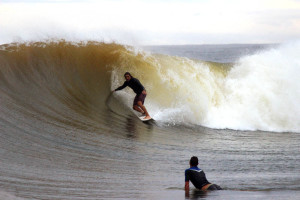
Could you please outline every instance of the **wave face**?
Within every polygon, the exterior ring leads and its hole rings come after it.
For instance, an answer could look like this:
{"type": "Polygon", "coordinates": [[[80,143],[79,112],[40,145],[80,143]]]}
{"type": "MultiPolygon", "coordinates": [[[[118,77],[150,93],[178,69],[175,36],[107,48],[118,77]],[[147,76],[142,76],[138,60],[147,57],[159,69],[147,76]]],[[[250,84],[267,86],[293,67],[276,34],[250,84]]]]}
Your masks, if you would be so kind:
{"type": "Polygon", "coordinates": [[[124,80],[123,75],[125,71],[129,71],[140,80],[147,90],[148,94],[145,104],[153,118],[164,123],[175,124],[198,125],[221,129],[256,130],[283,132],[287,131],[300,132],[300,107],[298,103],[300,99],[300,85],[298,79],[300,75],[300,43],[285,45],[249,56],[242,57],[236,64],[226,64],[193,60],[181,57],[147,53],[121,45],[92,42],[72,43],[64,41],[58,42],[40,42],[34,43],[1,45],[0,57],[1,104],[10,109],[12,105],[26,112],[43,117],[47,116],[59,120],[65,120],[71,117],[86,116],[90,118],[96,118],[109,112],[108,108],[121,115],[125,115],[131,112],[132,99],[134,95],[132,91],[127,89],[116,93],[110,98],[108,104],[106,98],[111,90],[122,84],[124,80]]]}

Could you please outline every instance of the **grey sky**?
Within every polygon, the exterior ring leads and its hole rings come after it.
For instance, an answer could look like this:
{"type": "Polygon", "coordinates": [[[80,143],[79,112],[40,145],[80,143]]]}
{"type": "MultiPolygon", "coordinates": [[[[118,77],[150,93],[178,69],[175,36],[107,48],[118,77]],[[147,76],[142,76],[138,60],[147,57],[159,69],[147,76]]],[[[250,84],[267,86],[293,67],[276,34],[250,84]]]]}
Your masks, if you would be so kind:
{"type": "Polygon", "coordinates": [[[15,40],[36,40],[50,38],[65,38],[65,39],[118,41],[123,43],[154,44],[197,44],[226,43],[277,43],[299,39],[300,33],[300,0],[294,0],[229,0],[225,1],[219,0],[202,1],[190,0],[163,1],[156,0],[152,1],[142,0],[57,0],[2,0],[0,4],[0,43],[9,42],[15,40]]]}

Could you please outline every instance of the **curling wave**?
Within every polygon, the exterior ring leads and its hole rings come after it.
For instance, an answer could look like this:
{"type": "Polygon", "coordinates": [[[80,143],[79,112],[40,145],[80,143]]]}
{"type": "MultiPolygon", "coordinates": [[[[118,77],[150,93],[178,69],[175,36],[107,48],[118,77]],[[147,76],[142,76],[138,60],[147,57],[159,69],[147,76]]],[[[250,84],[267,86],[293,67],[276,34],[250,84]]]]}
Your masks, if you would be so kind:
{"type": "MultiPolygon", "coordinates": [[[[287,131],[300,132],[300,107],[298,103],[300,99],[300,85],[298,79],[300,75],[300,43],[283,45],[277,48],[241,58],[236,64],[226,64],[193,60],[187,58],[147,53],[130,47],[112,43],[87,42],[73,43],[62,41],[55,42],[41,42],[21,44],[9,44],[1,46],[0,55],[0,82],[1,104],[5,106],[6,113],[13,109],[21,109],[28,114],[45,119],[49,118],[61,121],[68,122],[70,118],[79,118],[83,116],[93,119],[110,112],[107,108],[113,109],[121,115],[125,115],[131,111],[133,92],[127,89],[114,94],[109,103],[104,104],[112,89],[123,83],[123,72],[129,71],[142,82],[148,92],[145,104],[151,115],[157,120],[165,123],[176,124],[189,124],[206,126],[211,128],[247,130],[261,130],[282,132],[287,131]]],[[[5,119],[3,112],[1,118],[5,119]]]]}

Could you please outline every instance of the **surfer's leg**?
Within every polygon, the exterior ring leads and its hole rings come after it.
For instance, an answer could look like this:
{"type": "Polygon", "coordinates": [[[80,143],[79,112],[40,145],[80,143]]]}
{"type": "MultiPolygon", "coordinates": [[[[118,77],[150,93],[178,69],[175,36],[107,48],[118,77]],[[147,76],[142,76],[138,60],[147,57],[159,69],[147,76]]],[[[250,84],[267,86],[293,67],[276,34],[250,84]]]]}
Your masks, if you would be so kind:
{"type": "Polygon", "coordinates": [[[151,118],[148,112],[147,111],[147,110],[143,104],[144,104],[144,99],[145,101],[146,94],[140,93],[142,94],[136,95],[136,96],[134,100],[133,107],[133,109],[137,110],[137,111],[142,113],[146,115],[144,119],[151,119],[151,118]]]}
{"type": "Polygon", "coordinates": [[[145,114],[145,112],[137,105],[133,105],[133,109],[143,114],[145,114]]]}
{"type": "Polygon", "coordinates": [[[147,111],[146,107],[142,104],[142,101],[138,101],[137,103],[139,107],[143,110],[146,116],[145,115],[145,119],[150,119],[151,118],[148,112],[147,111]]]}
{"type": "Polygon", "coordinates": [[[209,190],[222,190],[222,189],[219,185],[213,184],[212,184],[206,189],[209,190]]]}
{"type": "Polygon", "coordinates": [[[136,96],[133,103],[133,109],[143,114],[145,114],[145,112],[138,106],[139,96],[140,95],[136,95],[136,96]]]}

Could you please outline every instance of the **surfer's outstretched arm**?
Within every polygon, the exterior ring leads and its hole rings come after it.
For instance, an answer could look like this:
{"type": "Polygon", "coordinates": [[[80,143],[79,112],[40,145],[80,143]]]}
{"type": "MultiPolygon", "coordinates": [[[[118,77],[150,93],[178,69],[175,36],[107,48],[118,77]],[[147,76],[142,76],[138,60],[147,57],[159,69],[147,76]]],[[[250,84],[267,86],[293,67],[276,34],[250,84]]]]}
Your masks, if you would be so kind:
{"type": "Polygon", "coordinates": [[[126,80],[123,85],[119,87],[112,91],[114,92],[120,90],[121,90],[128,86],[128,82],[126,80]]]}

